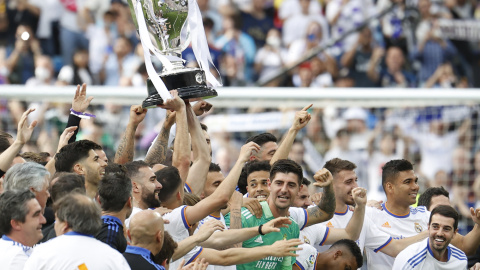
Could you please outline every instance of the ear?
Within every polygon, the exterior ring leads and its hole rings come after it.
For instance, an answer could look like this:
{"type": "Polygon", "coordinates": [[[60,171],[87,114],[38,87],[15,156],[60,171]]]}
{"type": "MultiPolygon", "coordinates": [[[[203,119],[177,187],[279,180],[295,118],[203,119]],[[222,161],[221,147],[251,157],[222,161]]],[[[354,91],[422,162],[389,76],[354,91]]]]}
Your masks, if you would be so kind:
{"type": "Polygon", "coordinates": [[[97,194],[95,197],[95,201],[99,204],[97,205],[101,205],[100,198],[101,197],[97,194]]]}
{"type": "Polygon", "coordinates": [[[252,161],[256,159],[256,156],[252,155],[250,157],[250,161],[252,161]]]}
{"type": "Polygon", "coordinates": [[[124,208],[126,207],[127,208],[132,208],[133,206],[132,201],[132,197],[130,196],[125,205],[124,208]]]}
{"type": "Polygon", "coordinates": [[[17,231],[21,230],[22,226],[23,223],[19,221],[15,220],[10,220],[10,224],[13,230],[17,230],[17,231]]]}
{"type": "Polygon", "coordinates": [[[129,228],[128,230],[127,228],[127,233],[126,231],[128,238],[128,239],[132,239],[130,232],[129,228]]]}
{"type": "Polygon", "coordinates": [[[271,188],[271,184],[272,184],[269,178],[267,178],[267,183],[269,190],[271,188]]]}
{"type": "Polygon", "coordinates": [[[83,166],[79,163],[76,163],[73,168],[73,172],[74,172],[80,175],[84,175],[85,174],[83,166]]]}
{"type": "Polygon", "coordinates": [[[176,196],[177,200],[181,200],[182,199],[181,196],[181,192],[179,191],[177,191],[176,196]]]}
{"type": "Polygon", "coordinates": [[[132,192],[135,193],[140,193],[141,188],[140,184],[134,181],[132,181],[132,192]]]}
{"type": "Polygon", "coordinates": [[[165,269],[167,266],[167,260],[169,259],[165,259],[165,260],[161,262],[161,267],[162,265],[165,269]]]}
{"type": "Polygon", "coordinates": [[[341,250],[337,250],[334,254],[334,260],[335,260],[342,256],[342,254],[343,254],[341,250]]]}

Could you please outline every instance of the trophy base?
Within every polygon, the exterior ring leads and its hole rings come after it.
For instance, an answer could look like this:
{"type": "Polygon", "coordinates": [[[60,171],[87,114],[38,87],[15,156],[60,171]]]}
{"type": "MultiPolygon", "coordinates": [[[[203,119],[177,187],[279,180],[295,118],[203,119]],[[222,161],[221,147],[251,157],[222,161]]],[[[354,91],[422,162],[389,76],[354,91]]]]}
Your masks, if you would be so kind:
{"type": "MultiPolygon", "coordinates": [[[[205,75],[203,70],[199,69],[183,69],[178,72],[159,76],[161,78],[168,90],[177,90],[179,97],[185,100],[192,101],[198,100],[199,98],[205,99],[218,96],[216,90],[206,85],[205,75]]],[[[150,79],[147,79],[147,88],[149,96],[143,101],[142,106],[144,108],[154,108],[163,104],[163,100],[158,93],[150,79]]]]}

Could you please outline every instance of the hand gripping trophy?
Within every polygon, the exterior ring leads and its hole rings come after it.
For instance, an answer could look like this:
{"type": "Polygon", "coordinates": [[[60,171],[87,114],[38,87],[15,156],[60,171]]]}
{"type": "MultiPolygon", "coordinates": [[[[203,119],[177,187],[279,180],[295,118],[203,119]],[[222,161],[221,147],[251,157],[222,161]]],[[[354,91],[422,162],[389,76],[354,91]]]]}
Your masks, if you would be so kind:
{"type": "Polygon", "coordinates": [[[217,92],[212,87],[222,86],[210,71],[210,66],[214,67],[210,56],[200,13],[196,0],[128,0],[131,12],[139,34],[144,53],[145,63],[149,77],[147,81],[148,96],[143,102],[142,106],[148,109],[163,104],[164,100],[171,98],[169,90],[177,90],[180,97],[186,100],[194,100],[200,98],[209,98],[217,96],[217,92]],[[200,68],[186,68],[180,53],[187,48],[191,40],[192,48],[200,68]],[[158,75],[152,63],[151,52],[162,63],[162,71],[158,75]]]}

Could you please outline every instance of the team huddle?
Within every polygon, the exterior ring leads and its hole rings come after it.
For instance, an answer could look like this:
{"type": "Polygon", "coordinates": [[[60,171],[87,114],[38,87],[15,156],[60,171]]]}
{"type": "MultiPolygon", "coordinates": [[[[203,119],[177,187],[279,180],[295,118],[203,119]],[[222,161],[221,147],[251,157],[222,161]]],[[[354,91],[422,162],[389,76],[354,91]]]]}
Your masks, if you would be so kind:
{"type": "Polygon", "coordinates": [[[0,201],[0,269],[234,269],[359,269],[459,269],[480,269],[479,265],[466,258],[476,252],[480,244],[480,209],[470,209],[475,226],[466,236],[457,233],[459,214],[450,204],[447,191],[441,187],[430,187],[418,197],[419,185],[412,163],[404,159],[388,161],[382,168],[382,184],[387,200],[383,202],[367,201],[367,190],[357,185],[356,164],[345,159],[333,158],[314,174],[313,183],[305,178],[301,165],[287,158],[297,135],[310,121],[309,105],[297,112],[291,127],[278,145],[276,137],[269,133],[262,133],[249,138],[242,147],[233,168],[225,176],[219,165],[212,162],[209,131],[197,118],[212,106],[202,100],[193,105],[175,95],[161,106],[168,112],[161,130],[144,159],[133,161],[135,130],[148,112],[139,106],[132,106],[129,121],[113,161],[109,161],[100,144],[86,140],[76,140],[79,124],[90,102],[84,85],[77,89],[67,127],[60,138],[57,152],[53,158],[43,161],[32,157],[27,161],[18,154],[32,134],[37,122],[28,123],[27,117],[34,109],[27,110],[20,118],[16,138],[0,131],[0,175],[3,179],[0,201]],[[170,130],[175,124],[175,136],[172,147],[168,146],[170,130]]]}

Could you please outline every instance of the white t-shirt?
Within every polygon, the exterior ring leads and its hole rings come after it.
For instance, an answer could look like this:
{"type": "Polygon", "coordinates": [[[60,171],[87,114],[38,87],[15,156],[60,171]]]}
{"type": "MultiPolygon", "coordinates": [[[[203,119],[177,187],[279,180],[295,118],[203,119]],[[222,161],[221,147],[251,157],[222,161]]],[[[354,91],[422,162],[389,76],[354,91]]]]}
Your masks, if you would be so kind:
{"type": "MultiPolygon", "coordinates": [[[[385,233],[382,233],[374,224],[367,215],[364,218],[364,222],[359,238],[355,241],[363,253],[364,248],[371,248],[377,252],[387,245],[392,241],[392,237],[385,233]]],[[[335,212],[334,216],[331,220],[321,223],[330,228],[345,229],[353,215],[352,207],[348,207],[345,212],[335,212]]],[[[323,245],[324,242],[317,244],[315,243],[314,247],[320,252],[323,252],[329,249],[332,245],[323,245]]]]}
{"type": "Polygon", "coordinates": [[[316,249],[312,246],[308,244],[303,244],[298,247],[303,249],[303,250],[295,252],[299,255],[296,259],[295,263],[300,269],[305,270],[315,270],[316,268],[316,261],[318,253],[316,249]]]}
{"type": "Polygon", "coordinates": [[[448,258],[448,262],[441,262],[434,258],[432,251],[429,245],[429,238],[409,246],[397,255],[393,266],[393,270],[421,269],[450,270],[466,269],[468,261],[464,252],[450,244],[447,246],[448,258]]]}
{"type": "Polygon", "coordinates": [[[126,228],[129,228],[129,224],[132,217],[136,214],[144,210],[141,210],[143,209],[137,207],[133,207],[132,210],[132,212],[128,219],[125,220],[125,224],[126,228]]]}
{"type": "MultiPolygon", "coordinates": [[[[367,207],[366,212],[366,216],[370,218],[375,225],[382,231],[390,235],[394,239],[402,239],[408,237],[414,236],[423,231],[428,229],[428,225],[430,214],[424,206],[414,207],[410,207],[410,211],[409,214],[403,216],[399,216],[392,213],[386,208],[385,203],[382,204],[383,210],[371,207],[367,207]]],[[[394,258],[385,254],[375,252],[375,250],[370,248],[366,248],[366,252],[369,270],[380,269],[389,269],[393,266],[394,258]]]]}
{"type": "Polygon", "coordinates": [[[44,270],[69,269],[110,270],[130,269],[129,265],[121,253],[93,237],[82,235],[74,232],[70,232],[45,242],[35,247],[32,254],[25,264],[25,270],[44,270]]]}
{"type": "Polygon", "coordinates": [[[0,265],[2,269],[23,269],[25,263],[32,252],[32,247],[25,246],[20,243],[14,241],[8,237],[4,235],[0,240],[0,265]]]}
{"type": "MultiPolygon", "coordinates": [[[[185,213],[187,206],[183,205],[172,210],[172,212],[165,214],[162,218],[169,220],[170,223],[164,225],[165,229],[172,237],[175,242],[179,242],[189,237],[189,233],[188,229],[192,226],[188,222],[187,218],[185,213]]],[[[197,246],[189,252],[183,257],[175,261],[170,263],[170,269],[177,269],[179,265],[183,258],[185,259],[186,265],[195,260],[199,256],[203,249],[202,247],[197,246]]]]}
{"type": "MultiPolygon", "coordinates": [[[[224,217],[222,213],[221,212],[219,217],[218,217],[211,215],[208,216],[201,220],[198,225],[197,228],[194,233],[196,233],[202,225],[206,223],[208,221],[213,219],[216,220],[220,220],[225,227],[227,230],[227,228],[224,217]]],[[[207,268],[207,270],[235,270],[236,268],[237,267],[233,265],[229,266],[211,265],[210,264],[207,268]]]]}

